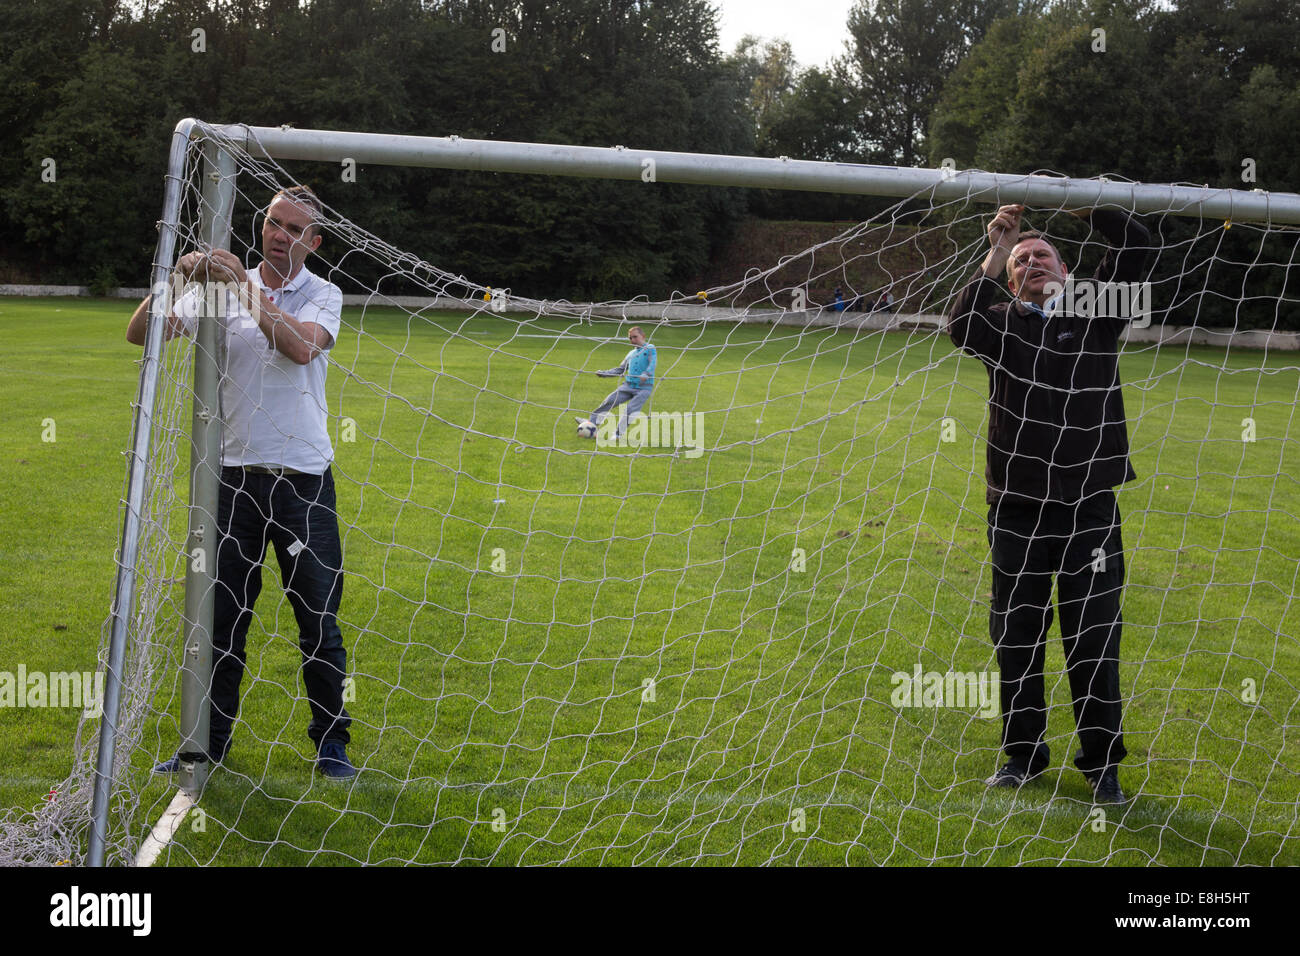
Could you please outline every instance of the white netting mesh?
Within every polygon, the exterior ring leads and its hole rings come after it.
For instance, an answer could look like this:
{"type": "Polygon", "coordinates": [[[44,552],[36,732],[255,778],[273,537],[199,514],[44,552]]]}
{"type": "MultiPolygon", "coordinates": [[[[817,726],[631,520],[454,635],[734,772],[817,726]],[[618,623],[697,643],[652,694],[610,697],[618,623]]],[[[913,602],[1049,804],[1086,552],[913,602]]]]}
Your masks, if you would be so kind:
{"type": "MultiPolygon", "coordinates": [[[[1160,320],[1219,326],[1220,316],[1271,315],[1279,332],[1297,305],[1288,283],[1295,233],[1243,224],[1195,223],[1189,229],[1152,216],[1154,326],[1126,343],[1120,363],[1136,479],[1119,494],[1128,567],[1120,677],[1129,756],[1120,772],[1133,801],[1097,822],[1084,779],[1068,765],[1076,734],[1057,626],[1045,650],[1052,770],[1014,794],[983,786],[1000,759],[996,666],[989,634],[990,570],[983,477],[989,394],[985,366],[953,349],[940,319],[986,252],[989,206],[919,197],[739,281],[664,302],[565,303],[506,296],[393,248],[329,209],[315,272],[346,287],[354,275],[378,275],[365,304],[346,307],[327,376],[345,576],[340,622],[347,647],[354,783],[338,785],[316,775],[294,620],[271,553],[253,620],[233,748],[163,859],[173,864],[429,863],[938,862],[1278,863],[1297,838],[1297,527],[1295,517],[1297,359],[1287,350],[1194,345],[1160,320]],[[662,441],[636,448],[578,438],[574,431],[614,383],[588,374],[621,362],[631,326],[640,324],[659,355],[650,413],[662,441]]],[[[179,640],[184,552],[190,346],[167,345],[113,799],[109,861],[129,862],[175,788],[148,771],[179,742],[179,640]]],[[[0,854],[7,862],[82,859],[98,722],[84,724],[65,799],[0,823],[0,854]]],[[[234,252],[250,265],[259,260],[258,211],[291,176],[240,153],[234,252]]],[[[1026,214],[1087,272],[1102,257],[1104,239],[1058,209],[1026,214]]],[[[181,251],[194,247],[196,192],[189,193],[181,251]]]]}

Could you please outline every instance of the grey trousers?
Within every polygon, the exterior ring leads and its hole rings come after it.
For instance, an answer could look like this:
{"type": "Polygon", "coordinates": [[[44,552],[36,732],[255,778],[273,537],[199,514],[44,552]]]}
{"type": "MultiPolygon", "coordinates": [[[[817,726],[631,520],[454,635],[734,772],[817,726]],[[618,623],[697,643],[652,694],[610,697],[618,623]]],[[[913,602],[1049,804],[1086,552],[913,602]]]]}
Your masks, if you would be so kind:
{"type": "Polygon", "coordinates": [[[598,426],[609,412],[618,405],[627,403],[620,417],[616,435],[626,433],[627,421],[638,413],[651,396],[652,388],[635,388],[625,385],[620,385],[601,403],[593,413],[590,420],[598,426]]]}

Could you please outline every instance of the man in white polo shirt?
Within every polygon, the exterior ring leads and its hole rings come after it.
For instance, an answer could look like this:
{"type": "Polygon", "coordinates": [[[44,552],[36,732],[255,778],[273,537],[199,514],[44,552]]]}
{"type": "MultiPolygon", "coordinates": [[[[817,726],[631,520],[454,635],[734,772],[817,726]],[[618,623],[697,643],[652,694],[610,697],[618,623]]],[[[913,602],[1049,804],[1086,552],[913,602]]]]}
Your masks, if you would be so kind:
{"type": "MultiPolygon", "coordinates": [[[[245,662],[245,641],[262,583],[261,573],[268,543],[274,546],[284,587],[298,623],[304,682],[312,715],[308,733],[318,750],[317,769],[327,777],[346,779],[357,774],[346,754],[350,722],[342,700],[347,657],[337,619],[342,587],[342,557],[331,468],[333,452],[326,425],[326,355],[340,330],[341,289],[307,270],[304,260],[320,245],[320,201],[308,187],[296,187],[277,193],[266,212],[262,233],[263,262],[249,271],[227,250],[188,253],[176,265],[184,279],[224,283],[226,362],[219,389],[224,430],[218,520],[217,587],[214,614],[209,759],[219,763],[229,750],[245,662]]],[[[193,332],[201,292],[196,286],[173,306],[167,335],[193,332]]],[[[143,345],[150,301],[147,297],[132,317],[126,338],[143,345]]],[[[180,769],[176,756],[154,769],[162,774],[180,769]]]]}

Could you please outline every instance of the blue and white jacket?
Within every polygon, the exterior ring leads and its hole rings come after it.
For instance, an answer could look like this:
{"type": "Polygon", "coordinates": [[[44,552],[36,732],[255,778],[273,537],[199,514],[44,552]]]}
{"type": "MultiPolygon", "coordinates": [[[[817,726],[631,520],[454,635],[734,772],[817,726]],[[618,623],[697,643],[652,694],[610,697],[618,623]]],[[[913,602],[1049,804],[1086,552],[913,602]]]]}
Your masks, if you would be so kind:
{"type": "Polygon", "coordinates": [[[641,346],[634,348],[628,352],[623,361],[618,367],[599,373],[610,378],[625,374],[624,382],[626,386],[635,389],[647,389],[653,387],[657,356],[655,346],[647,342],[641,346]]]}

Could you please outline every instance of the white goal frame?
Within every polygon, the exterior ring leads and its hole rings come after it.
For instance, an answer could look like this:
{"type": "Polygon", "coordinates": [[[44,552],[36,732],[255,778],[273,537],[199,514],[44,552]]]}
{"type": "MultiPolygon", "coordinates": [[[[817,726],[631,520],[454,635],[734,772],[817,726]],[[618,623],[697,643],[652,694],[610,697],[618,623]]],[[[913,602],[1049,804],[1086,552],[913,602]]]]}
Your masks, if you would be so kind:
{"type": "MultiPolygon", "coordinates": [[[[927,195],[936,202],[958,200],[1066,209],[1114,205],[1142,214],[1163,214],[1276,225],[1300,225],[1300,194],[993,173],[978,170],[926,169],[635,149],[623,146],[591,147],[365,133],[211,124],[187,117],[173,131],[151,288],[164,288],[176,258],[186,158],[195,142],[202,146],[204,162],[200,228],[202,241],[213,248],[229,248],[236,168],[232,146],[259,158],[554,175],[632,181],[812,191],[899,198],[927,195]]],[[[164,296],[154,296],[147,333],[129,464],[127,500],[121,536],[94,788],[88,863],[103,866],[128,627],[132,612],[154,413],[164,335],[164,296]]],[[[217,410],[217,322],[201,317],[195,359],[188,553],[202,548],[215,525],[222,430],[217,410]]],[[[207,736],[206,689],[210,675],[215,559],[198,572],[187,561],[180,754],[202,754],[207,736]]],[[[181,790],[196,798],[207,777],[206,761],[182,759],[181,790]]]]}

